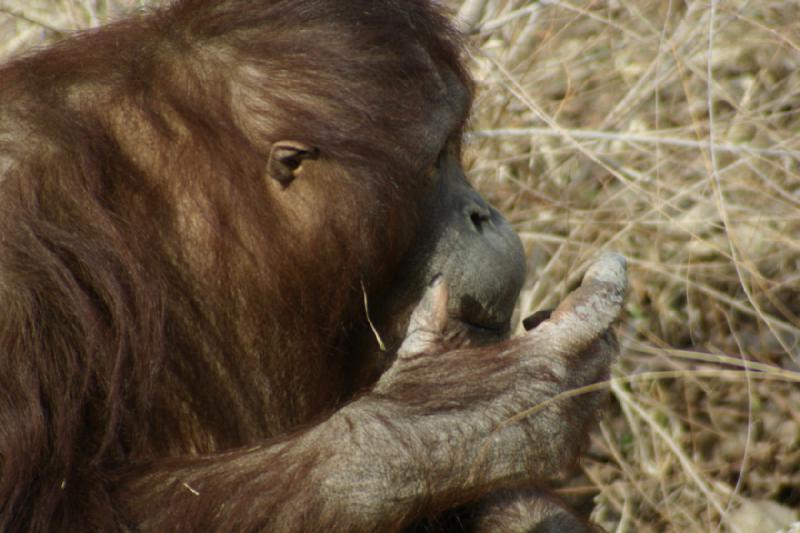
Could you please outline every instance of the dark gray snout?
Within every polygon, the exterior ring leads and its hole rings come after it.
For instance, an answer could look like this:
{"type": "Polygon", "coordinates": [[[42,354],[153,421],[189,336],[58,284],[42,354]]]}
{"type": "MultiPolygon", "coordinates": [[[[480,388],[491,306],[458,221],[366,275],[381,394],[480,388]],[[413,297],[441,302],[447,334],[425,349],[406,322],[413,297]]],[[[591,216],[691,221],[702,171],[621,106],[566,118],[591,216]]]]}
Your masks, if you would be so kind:
{"type": "Polygon", "coordinates": [[[505,218],[469,185],[456,161],[449,161],[444,166],[438,182],[436,194],[431,198],[429,227],[432,231],[426,273],[430,278],[441,273],[447,281],[449,296],[449,310],[451,317],[477,330],[503,334],[509,330],[511,316],[524,280],[525,262],[521,242],[505,218]]]}

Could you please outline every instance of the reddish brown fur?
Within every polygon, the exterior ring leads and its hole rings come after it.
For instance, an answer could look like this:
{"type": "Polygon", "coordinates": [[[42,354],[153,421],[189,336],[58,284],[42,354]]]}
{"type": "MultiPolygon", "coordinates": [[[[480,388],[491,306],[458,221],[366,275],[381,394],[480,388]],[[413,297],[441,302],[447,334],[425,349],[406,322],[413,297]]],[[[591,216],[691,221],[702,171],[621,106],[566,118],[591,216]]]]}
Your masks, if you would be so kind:
{"type": "Polygon", "coordinates": [[[0,165],[9,164],[2,186],[0,261],[2,272],[0,323],[0,448],[4,463],[0,492],[0,529],[50,529],[53,524],[87,523],[106,530],[114,523],[108,475],[122,465],[155,455],[215,452],[276,435],[345,400],[355,390],[347,375],[346,334],[362,316],[360,280],[379,293],[414,232],[416,183],[395,178],[421,174],[427,150],[413,136],[399,137],[396,132],[413,129],[422,111],[406,87],[384,83],[400,70],[412,78],[430,71],[410,45],[418,40],[442,62],[461,72],[450,31],[425,3],[317,2],[216,2],[185,0],[172,8],[81,35],[8,65],[0,73],[0,165]],[[342,183],[320,176],[335,225],[302,241],[280,216],[262,177],[264,143],[287,136],[304,140],[337,157],[342,183]],[[265,107],[274,138],[256,138],[235,119],[229,77],[242,65],[252,66],[269,85],[269,94],[248,87],[265,107]],[[197,217],[201,235],[185,235],[177,198],[197,217]],[[297,47],[296,27],[305,29],[304,39],[321,42],[313,58],[297,47]],[[192,246],[202,247],[199,273],[192,246]],[[365,79],[374,89],[361,91],[365,79]],[[372,134],[364,138],[365,120],[372,134]],[[353,20],[361,31],[352,35],[353,20]]]}
{"type": "MultiPolygon", "coordinates": [[[[181,0],[171,7],[77,36],[0,69],[0,424],[0,531],[157,529],[386,530],[529,480],[522,472],[490,465],[470,478],[472,455],[429,456],[439,445],[441,422],[456,424],[447,445],[474,452],[500,420],[562,390],[599,379],[607,372],[610,350],[604,343],[569,361],[523,342],[409,360],[370,393],[331,414],[378,377],[358,372],[367,356],[352,347],[365,324],[362,285],[378,309],[400,273],[419,228],[419,206],[430,185],[426,173],[451,129],[458,134],[469,109],[459,110],[454,128],[438,132],[432,115],[445,104],[440,73],[448,69],[467,87],[471,84],[459,60],[459,42],[441,14],[423,0],[329,0],[181,0]],[[289,138],[320,149],[320,160],[290,187],[296,201],[288,202],[263,172],[270,143],[289,138]],[[469,448],[452,439],[471,438],[469,448]]],[[[532,455],[518,460],[534,479],[551,476],[571,461],[597,406],[595,396],[552,406],[541,418],[505,431],[508,449],[532,455]]]]}

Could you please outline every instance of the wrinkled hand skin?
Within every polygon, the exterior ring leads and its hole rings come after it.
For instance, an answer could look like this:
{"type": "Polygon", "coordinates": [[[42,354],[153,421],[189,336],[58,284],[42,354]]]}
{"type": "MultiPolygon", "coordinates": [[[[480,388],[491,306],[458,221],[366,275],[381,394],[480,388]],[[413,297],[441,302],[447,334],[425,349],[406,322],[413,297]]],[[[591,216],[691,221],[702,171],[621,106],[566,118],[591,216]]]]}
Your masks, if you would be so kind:
{"type": "Polygon", "coordinates": [[[335,476],[325,482],[331,492],[359,481],[363,490],[352,493],[353,504],[373,519],[398,507],[397,501],[409,500],[412,507],[423,506],[440,509],[487,497],[484,516],[476,522],[478,526],[502,523],[510,531],[589,531],[593,529],[536,492],[526,492],[522,489],[559,477],[575,463],[591,425],[597,420],[606,394],[591,392],[546,403],[560,393],[606,380],[618,348],[610,327],[620,312],[627,283],[625,258],[609,252],[599,257],[586,273],[581,287],[568,296],[549,317],[529,332],[500,345],[442,351],[443,339],[447,337],[447,292],[443,280],[436,280],[429,288],[411,318],[407,336],[394,363],[373,390],[335,415],[359,433],[344,459],[362,465],[354,470],[340,469],[348,479],[335,476]],[[378,465],[370,460],[370,450],[379,450],[382,457],[392,456],[385,451],[392,448],[398,461],[378,465]],[[491,494],[519,489],[500,498],[491,494]],[[530,416],[517,416],[531,409],[530,416]]]}
{"type": "Polygon", "coordinates": [[[582,286],[567,297],[550,317],[531,331],[500,344],[443,351],[440,340],[447,332],[447,294],[442,281],[431,286],[415,310],[406,338],[393,365],[383,375],[374,388],[319,423],[266,445],[243,449],[218,456],[176,459],[133,470],[116,482],[116,497],[134,530],[194,530],[211,523],[231,531],[396,531],[415,526],[414,519],[425,515],[435,521],[450,510],[466,510],[470,529],[490,531],[499,523],[502,531],[592,531],[590,527],[545,494],[530,490],[564,474],[576,460],[590,428],[599,415],[605,394],[596,391],[550,401],[559,394],[606,379],[617,348],[609,329],[620,312],[626,286],[625,259],[617,254],[604,254],[587,270],[582,286]],[[225,499],[215,489],[228,486],[225,499]],[[171,512],[152,512],[158,505],[171,512]],[[262,505],[251,505],[257,495],[262,505]]]}

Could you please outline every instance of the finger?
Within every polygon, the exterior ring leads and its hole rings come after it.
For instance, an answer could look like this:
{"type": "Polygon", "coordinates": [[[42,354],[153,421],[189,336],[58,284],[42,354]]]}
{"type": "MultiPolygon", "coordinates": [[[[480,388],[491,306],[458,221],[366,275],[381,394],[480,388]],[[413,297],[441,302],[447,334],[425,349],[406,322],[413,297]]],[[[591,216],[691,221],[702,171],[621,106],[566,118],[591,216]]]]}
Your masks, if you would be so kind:
{"type": "Polygon", "coordinates": [[[596,339],[603,335],[620,313],[627,286],[626,260],[621,254],[610,252],[601,255],[590,267],[584,276],[582,285],[568,296],[552,313],[551,317],[536,328],[530,335],[538,342],[545,343],[557,352],[571,354],[580,352],[596,339]]]}
{"type": "Polygon", "coordinates": [[[439,274],[427,288],[422,298],[412,313],[407,331],[406,337],[398,352],[398,356],[426,352],[434,349],[442,342],[442,336],[448,321],[448,292],[444,278],[439,274]]]}

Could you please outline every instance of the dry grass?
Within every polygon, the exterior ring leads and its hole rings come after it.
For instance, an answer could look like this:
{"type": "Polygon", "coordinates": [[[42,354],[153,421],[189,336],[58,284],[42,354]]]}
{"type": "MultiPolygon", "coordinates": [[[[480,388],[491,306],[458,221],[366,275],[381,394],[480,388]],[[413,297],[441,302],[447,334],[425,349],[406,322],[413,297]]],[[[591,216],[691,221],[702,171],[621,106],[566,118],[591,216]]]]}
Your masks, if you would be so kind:
{"type": "Polygon", "coordinates": [[[630,258],[632,284],[621,329],[622,359],[615,372],[613,412],[603,422],[583,467],[597,494],[594,518],[613,531],[774,531],[800,519],[795,511],[800,505],[800,170],[800,2],[692,1],[519,2],[490,0],[474,30],[474,63],[481,90],[474,118],[470,157],[471,179],[510,215],[529,249],[531,283],[523,295],[524,312],[553,305],[572,286],[585,263],[602,248],[618,249],[630,258]]]}
{"type": "MultiPolygon", "coordinates": [[[[472,34],[472,61],[479,84],[467,164],[472,181],[511,218],[528,248],[530,273],[522,300],[523,313],[554,305],[574,285],[587,262],[601,249],[614,248],[630,258],[630,290],[620,334],[622,357],[611,385],[614,405],[596,433],[585,464],[585,492],[595,499],[594,519],[612,531],[777,531],[799,520],[800,496],[800,0],[682,0],[540,0],[468,0],[472,34]]],[[[4,54],[70,29],[96,23],[137,4],[135,0],[0,0],[0,26],[4,54]]]]}

